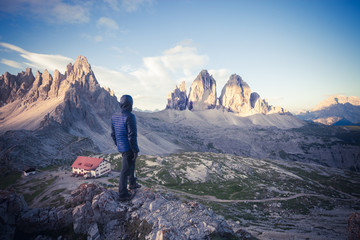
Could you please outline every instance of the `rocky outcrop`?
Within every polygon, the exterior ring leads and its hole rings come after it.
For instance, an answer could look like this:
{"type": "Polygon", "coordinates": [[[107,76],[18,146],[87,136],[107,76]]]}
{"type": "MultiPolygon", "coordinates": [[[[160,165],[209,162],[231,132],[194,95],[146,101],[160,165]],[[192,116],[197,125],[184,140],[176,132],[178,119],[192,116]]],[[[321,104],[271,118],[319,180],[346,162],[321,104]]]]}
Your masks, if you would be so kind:
{"type": "Polygon", "coordinates": [[[174,91],[168,94],[166,109],[185,110],[187,106],[187,100],[188,102],[186,90],[186,84],[184,80],[179,86],[179,88],[176,84],[174,91]]]}
{"type": "Polygon", "coordinates": [[[14,239],[16,226],[18,220],[21,216],[21,214],[28,210],[28,206],[23,197],[16,194],[14,191],[0,190],[0,239],[14,239]]]}
{"type": "Polygon", "coordinates": [[[192,84],[190,88],[188,100],[188,109],[191,110],[203,110],[215,108],[217,100],[216,89],[216,82],[214,78],[206,71],[208,70],[202,70],[196,78],[192,84]]]}
{"type": "Polygon", "coordinates": [[[4,105],[12,102],[18,99],[20,99],[24,97],[24,96],[32,85],[35,79],[32,73],[31,68],[27,68],[25,72],[24,71],[15,76],[7,72],[3,75],[0,76],[0,107],[4,105]]]}
{"type": "Polygon", "coordinates": [[[4,191],[0,191],[1,229],[0,238],[12,239],[14,235],[20,235],[25,239],[30,236],[40,236],[44,238],[50,235],[59,238],[69,238],[72,231],[79,236],[85,236],[89,239],[114,239],[120,236],[125,239],[207,239],[211,236],[216,237],[227,237],[233,239],[250,239],[251,235],[241,229],[237,223],[225,219],[197,202],[187,202],[181,201],[170,194],[164,196],[154,192],[150,189],[140,189],[132,200],[128,202],[120,202],[117,193],[112,190],[108,190],[92,184],[84,184],[73,192],[73,198],[78,197],[75,202],[70,198],[64,206],[49,208],[29,209],[21,196],[4,191]],[[73,203],[80,204],[72,207],[73,203]]]}
{"type": "Polygon", "coordinates": [[[228,81],[222,90],[219,100],[220,104],[226,109],[233,112],[241,113],[250,112],[251,108],[250,100],[251,90],[248,84],[242,80],[241,76],[234,74],[230,76],[228,81]]]}
{"type": "Polygon", "coordinates": [[[347,226],[348,238],[346,239],[351,240],[356,240],[360,239],[360,213],[354,213],[350,215],[348,219],[348,228],[347,226]]]}
{"type": "Polygon", "coordinates": [[[252,92],[250,96],[250,101],[251,109],[253,109],[258,113],[267,114],[269,111],[269,106],[266,100],[261,99],[259,94],[255,92],[252,92]]]}

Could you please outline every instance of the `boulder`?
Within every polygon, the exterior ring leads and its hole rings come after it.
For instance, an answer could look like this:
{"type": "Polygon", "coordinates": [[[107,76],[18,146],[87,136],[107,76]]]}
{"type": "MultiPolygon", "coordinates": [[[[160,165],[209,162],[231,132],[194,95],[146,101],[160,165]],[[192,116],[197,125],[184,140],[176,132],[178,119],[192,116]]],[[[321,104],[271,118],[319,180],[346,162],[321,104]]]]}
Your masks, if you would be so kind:
{"type": "Polygon", "coordinates": [[[103,224],[115,219],[125,220],[126,218],[127,207],[126,205],[119,202],[119,197],[118,193],[117,193],[112,190],[105,190],[105,191],[95,196],[92,201],[92,207],[94,214],[94,215],[96,222],[103,224]]]}
{"type": "Polygon", "coordinates": [[[100,193],[106,189],[94,184],[87,184],[83,183],[85,184],[81,184],[78,188],[71,192],[71,196],[73,197],[66,202],[71,205],[73,207],[77,206],[86,202],[90,202],[91,203],[94,196],[99,194],[100,193]]]}
{"type": "Polygon", "coordinates": [[[351,240],[359,240],[360,238],[360,213],[354,213],[350,215],[348,219],[348,228],[347,226],[348,238],[346,239],[351,240]]]}
{"type": "Polygon", "coordinates": [[[73,213],[72,211],[73,221],[73,228],[75,233],[80,234],[87,234],[91,226],[91,225],[95,223],[95,219],[93,211],[90,202],[85,202],[85,203],[74,208],[73,213]]]}
{"type": "Polygon", "coordinates": [[[28,209],[27,203],[25,201],[22,195],[17,195],[14,191],[0,190],[0,239],[13,239],[15,234],[16,224],[22,212],[28,209]]]}

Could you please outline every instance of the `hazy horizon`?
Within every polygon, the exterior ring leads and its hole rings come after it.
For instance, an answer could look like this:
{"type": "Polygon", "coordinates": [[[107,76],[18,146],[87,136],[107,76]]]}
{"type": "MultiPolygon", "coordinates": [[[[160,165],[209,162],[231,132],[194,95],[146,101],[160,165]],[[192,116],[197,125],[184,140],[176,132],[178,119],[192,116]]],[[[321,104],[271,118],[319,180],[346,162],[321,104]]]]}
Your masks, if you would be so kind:
{"type": "Polygon", "coordinates": [[[133,95],[135,100],[135,107],[145,110],[165,109],[167,94],[182,81],[186,81],[188,91],[193,80],[202,69],[207,69],[217,81],[217,96],[233,72],[239,75],[249,84],[252,91],[258,93],[272,105],[279,105],[293,112],[304,109],[309,110],[321,101],[332,95],[360,96],[360,1],[354,1],[250,1],[166,1],[144,0],[133,1],[125,0],[83,1],[44,1],[5,0],[0,2],[0,21],[2,28],[0,35],[0,75],[7,71],[15,75],[30,66],[34,73],[38,70],[42,73],[46,68],[52,74],[55,68],[64,74],[67,63],[74,62],[78,55],[86,56],[97,78],[102,87],[110,87],[118,97],[125,93],[133,95]]]}

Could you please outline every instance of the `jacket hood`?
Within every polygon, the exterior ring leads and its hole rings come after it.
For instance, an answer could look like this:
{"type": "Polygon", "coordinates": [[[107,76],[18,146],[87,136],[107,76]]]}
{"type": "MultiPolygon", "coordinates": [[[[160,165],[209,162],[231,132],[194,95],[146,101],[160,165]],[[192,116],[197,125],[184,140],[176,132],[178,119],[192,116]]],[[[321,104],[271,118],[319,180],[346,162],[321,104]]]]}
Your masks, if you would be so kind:
{"type": "Polygon", "coordinates": [[[123,95],[120,99],[120,107],[122,111],[130,111],[130,112],[132,111],[133,101],[132,97],[129,95],[123,95]]]}

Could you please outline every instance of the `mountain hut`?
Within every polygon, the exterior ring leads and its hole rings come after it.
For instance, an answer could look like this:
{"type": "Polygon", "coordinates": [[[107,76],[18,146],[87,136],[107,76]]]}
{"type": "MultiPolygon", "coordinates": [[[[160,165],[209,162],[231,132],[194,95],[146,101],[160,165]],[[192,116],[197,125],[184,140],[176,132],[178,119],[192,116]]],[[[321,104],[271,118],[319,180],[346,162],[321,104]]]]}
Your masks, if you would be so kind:
{"type": "Polygon", "coordinates": [[[77,158],[72,165],[72,173],[78,175],[86,177],[98,177],[102,176],[111,172],[111,166],[109,162],[101,158],[97,158],[82,156],[78,156],[77,158]]]}

